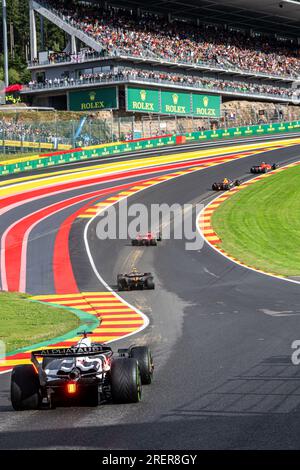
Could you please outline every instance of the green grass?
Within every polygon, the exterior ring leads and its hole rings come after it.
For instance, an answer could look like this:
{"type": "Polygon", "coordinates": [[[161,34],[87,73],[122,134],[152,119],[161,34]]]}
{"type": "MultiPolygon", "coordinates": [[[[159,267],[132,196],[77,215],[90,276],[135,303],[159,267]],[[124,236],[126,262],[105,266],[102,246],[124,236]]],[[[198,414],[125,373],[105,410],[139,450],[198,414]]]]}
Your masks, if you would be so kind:
{"type": "Polygon", "coordinates": [[[34,302],[29,301],[25,294],[20,294],[0,292],[0,340],[4,341],[6,345],[6,351],[10,352],[14,350],[58,337],[76,328],[80,325],[80,321],[78,317],[69,310],[52,307],[42,303],[34,302]]]}
{"type": "Polygon", "coordinates": [[[295,166],[270,176],[238,192],[227,200],[213,213],[212,222],[215,231],[222,241],[221,247],[228,253],[250,266],[266,271],[287,276],[300,276],[300,166],[295,166]]]}

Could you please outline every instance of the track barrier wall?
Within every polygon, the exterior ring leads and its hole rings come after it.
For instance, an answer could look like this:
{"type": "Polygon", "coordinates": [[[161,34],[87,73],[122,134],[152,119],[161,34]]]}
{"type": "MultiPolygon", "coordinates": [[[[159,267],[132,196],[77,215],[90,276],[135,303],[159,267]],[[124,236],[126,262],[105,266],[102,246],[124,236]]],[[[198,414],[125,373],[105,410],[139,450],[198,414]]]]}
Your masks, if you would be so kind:
{"type": "Polygon", "coordinates": [[[204,142],[224,139],[229,138],[233,139],[243,137],[264,136],[298,131],[300,128],[300,121],[286,122],[246,126],[195,132],[181,135],[170,135],[162,137],[157,137],[126,142],[118,142],[114,143],[75,149],[53,153],[37,155],[4,161],[0,163],[0,175],[4,176],[37,169],[50,167],[71,162],[85,161],[93,158],[113,156],[143,150],[179,145],[186,142],[204,142]]]}

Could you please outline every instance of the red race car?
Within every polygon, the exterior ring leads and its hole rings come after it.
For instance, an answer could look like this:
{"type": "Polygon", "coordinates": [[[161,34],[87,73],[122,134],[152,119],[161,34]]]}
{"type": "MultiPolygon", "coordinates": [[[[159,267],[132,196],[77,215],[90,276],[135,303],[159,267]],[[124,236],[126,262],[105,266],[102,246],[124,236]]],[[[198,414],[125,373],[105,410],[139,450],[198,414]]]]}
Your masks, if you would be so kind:
{"type": "Polygon", "coordinates": [[[142,234],[137,235],[137,237],[131,241],[133,247],[134,246],[157,246],[157,242],[161,241],[161,236],[159,233],[158,236],[157,236],[151,232],[148,232],[148,233],[144,235],[142,234]]]}
{"type": "Polygon", "coordinates": [[[274,163],[275,164],[268,164],[264,162],[263,162],[259,165],[251,167],[250,172],[253,173],[257,174],[258,173],[266,173],[273,170],[277,169],[279,165],[274,163]]]}

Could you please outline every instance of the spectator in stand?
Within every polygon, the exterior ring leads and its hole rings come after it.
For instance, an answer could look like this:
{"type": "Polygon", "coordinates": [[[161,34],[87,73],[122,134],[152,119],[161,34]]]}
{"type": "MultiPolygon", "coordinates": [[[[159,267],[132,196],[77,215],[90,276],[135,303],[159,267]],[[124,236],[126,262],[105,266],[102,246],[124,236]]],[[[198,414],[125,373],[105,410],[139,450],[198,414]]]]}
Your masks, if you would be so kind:
{"type": "Polygon", "coordinates": [[[227,80],[222,80],[181,74],[126,68],[123,69],[105,73],[81,74],[78,80],[66,77],[56,78],[52,81],[51,79],[46,79],[45,82],[39,82],[33,81],[29,82],[29,87],[32,89],[45,87],[47,88],[64,86],[64,87],[94,83],[99,83],[117,80],[119,81],[126,80],[138,81],[139,80],[148,80],[149,82],[174,84],[176,86],[186,86],[193,87],[205,90],[214,90],[218,92],[226,91],[241,94],[245,93],[259,95],[266,95],[274,97],[291,98],[294,90],[285,86],[277,86],[258,83],[227,80]]]}
{"type": "Polygon", "coordinates": [[[101,44],[103,54],[108,56],[127,55],[144,58],[149,57],[174,62],[185,62],[195,64],[208,64],[214,67],[264,73],[279,76],[297,77],[300,73],[299,45],[288,41],[284,42],[267,36],[252,36],[241,30],[225,29],[221,27],[204,25],[200,27],[175,20],[171,23],[164,18],[154,14],[146,13],[136,16],[132,11],[113,8],[105,8],[90,6],[74,1],[48,0],[48,5],[73,26],[81,30],[101,44]]]}
{"type": "MultiPolygon", "coordinates": [[[[12,120],[6,119],[2,119],[0,122],[0,133],[1,139],[30,141],[45,142],[53,143],[53,135],[51,130],[47,126],[42,124],[36,125],[29,123],[25,123],[21,121],[12,120]]],[[[63,139],[59,139],[60,143],[64,143],[63,139]]]]}

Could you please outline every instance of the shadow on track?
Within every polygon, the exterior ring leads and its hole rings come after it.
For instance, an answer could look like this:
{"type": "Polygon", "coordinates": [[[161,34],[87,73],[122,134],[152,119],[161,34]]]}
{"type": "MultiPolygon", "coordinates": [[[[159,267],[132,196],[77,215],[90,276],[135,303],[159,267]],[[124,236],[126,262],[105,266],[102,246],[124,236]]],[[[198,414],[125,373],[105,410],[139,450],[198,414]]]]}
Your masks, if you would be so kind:
{"type": "MultiPolygon", "coordinates": [[[[64,426],[62,421],[58,427],[54,415],[52,420],[50,415],[56,411],[35,412],[34,429],[10,429],[2,434],[0,448],[37,448],[136,449],[236,449],[299,448],[300,390],[300,369],[292,365],[290,356],[274,356],[263,361],[245,371],[242,375],[234,376],[217,386],[165,414],[155,421],[135,422],[135,420],[125,424],[106,425],[100,417],[105,408],[98,408],[99,425],[94,426],[80,424],[80,415],[76,409],[67,411],[78,413],[78,423],[69,428],[64,426]],[[36,413],[47,413],[49,418],[48,430],[39,429],[39,421],[36,413]],[[286,420],[286,414],[290,414],[290,420],[286,420]]],[[[148,391],[144,402],[135,408],[137,415],[147,405],[148,391]]],[[[121,408],[128,409],[128,405],[114,405],[112,409],[121,408]]],[[[9,411],[9,407],[1,406],[0,411],[9,411]]],[[[29,414],[23,411],[19,416],[29,414]]]]}

